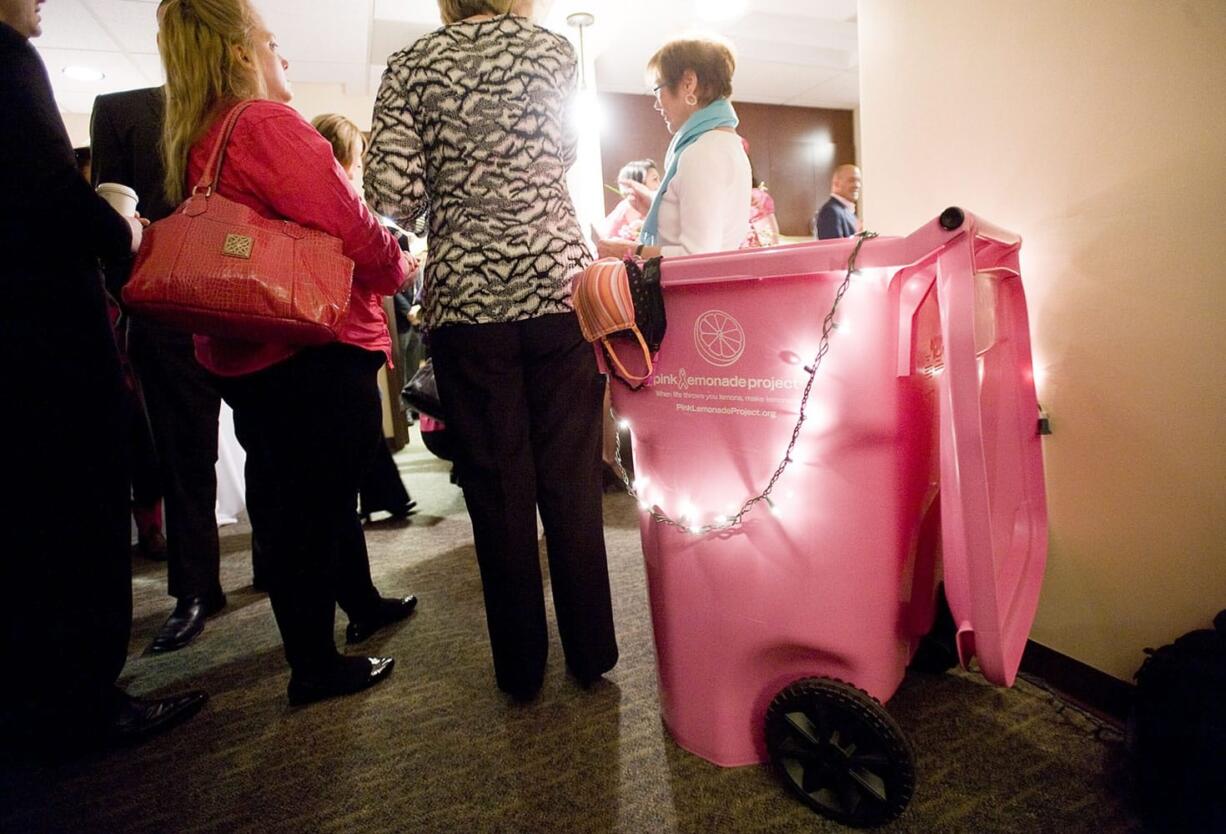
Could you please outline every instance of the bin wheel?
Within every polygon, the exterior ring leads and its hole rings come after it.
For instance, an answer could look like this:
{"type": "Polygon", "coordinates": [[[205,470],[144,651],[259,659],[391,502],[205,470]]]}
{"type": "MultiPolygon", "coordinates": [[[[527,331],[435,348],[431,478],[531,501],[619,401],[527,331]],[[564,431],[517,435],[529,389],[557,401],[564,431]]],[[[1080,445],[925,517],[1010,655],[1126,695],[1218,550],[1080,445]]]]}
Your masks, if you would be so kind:
{"type": "Polygon", "coordinates": [[[772,700],[766,715],[766,741],[772,764],[789,789],[813,810],[837,822],[854,827],[875,827],[900,816],[912,797],[915,781],[913,750],[902,731],[878,701],[856,687],[831,678],[805,678],[786,687],[772,700]]]}

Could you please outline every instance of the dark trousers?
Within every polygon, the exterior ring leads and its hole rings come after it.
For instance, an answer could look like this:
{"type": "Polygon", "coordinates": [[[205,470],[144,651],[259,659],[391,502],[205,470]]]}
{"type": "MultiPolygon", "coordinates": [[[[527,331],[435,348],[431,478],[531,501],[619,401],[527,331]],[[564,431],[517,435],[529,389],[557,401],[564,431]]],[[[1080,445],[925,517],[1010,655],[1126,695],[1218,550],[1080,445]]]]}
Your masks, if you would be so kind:
{"type": "Polygon", "coordinates": [[[582,338],[574,314],[561,314],[509,323],[446,326],[431,332],[431,350],[448,432],[454,436],[461,485],[473,524],[476,551],[482,578],[488,626],[498,686],[511,692],[536,689],[543,679],[547,653],[547,630],[537,542],[536,513],[538,506],[544,526],[555,609],[567,665],[580,677],[592,677],[610,669],[617,658],[603,530],[600,476],[600,412],[604,387],[590,346],[582,338]]]}
{"type": "MultiPolygon", "coordinates": [[[[132,416],[129,427],[129,441],[131,457],[132,501],[134,508],[145,511],[155,510],[163,498],[161,482],[162,475],[147,409],[139,386],[130,391],[132,416]]],[[[141,521],[138,517],[138,527],[141,521]]]]}
{"type": "Polygon", "coordinates": [[[131,626],[131,583],[128,458],[129,402],[97,272],[84,266],[60,274],[0,275],[5,301],[0,307],[0,357],[4,403],[0,410],[0,478],[3,484],[0,518],[5,543],[0,548],[0,584],[5,600],[0,607],[0,665],[5,675],[0,701],[9,718],[36,713],[52,715],[65,733],[78,723],[102,722],[114,704],[115,682],[124,663],[131,626]]]}
{"type": "Polygon", "coordinates": [[[218,379],[224,396],[234,410],[236,435],[247,454],[245,471],[248,513],[261,550],[261,568],[291,668],[308,673],[324,671],[337,657],[333,633],[336,603],[340,603],[352,618],[368,615],[380,599],[371,580],[364,535],[357,513],[357,491],[374,447],[371,440],[381,428],[376,374],[384,356],[344,344],[306,348],[273,367],[242,377],[218,379]]]}
{"type": "Polygon", "coordinates": [[[399,512],[409,503],[410,497],[380,427],[374,439],[370,461],[359,490],[359,512],[367,516],[376,511],[399,512]]]}
{"type": "Polygon", "coordinates": [[[129,355],[141,385],[157,449],[164,500],[168,566],[168,592],[178,598],[221,594],[219,571],[219,541],[216,518],[216,469],[220,396],[212,376],[197,363],[191,335],[134,319],[129,331],[129,355]]]}

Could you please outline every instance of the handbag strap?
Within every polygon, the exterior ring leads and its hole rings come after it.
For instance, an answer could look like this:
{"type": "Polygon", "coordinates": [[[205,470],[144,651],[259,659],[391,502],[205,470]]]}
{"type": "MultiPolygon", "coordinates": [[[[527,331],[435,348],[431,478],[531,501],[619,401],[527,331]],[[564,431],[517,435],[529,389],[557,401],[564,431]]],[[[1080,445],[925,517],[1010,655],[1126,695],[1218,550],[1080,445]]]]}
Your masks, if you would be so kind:
{"type": "Polygon", "coordinates": [[[218,138],[211,152],[199,182],[194,186],[191,193],[194,197],[203,188],[205,197],[210,196],[217,188],[220,178],[221,168],[224,163],[225,151],[235,126],[243,111],[255,101],[253,100],[244,100],[235,105],[227,114],[218,138]]]}
{"type": "Polygon", "coordinates": [[[653,363],[649,349],[642,335],[636,326],[631,328],[643,352],[645,361],[646,373],[640,376],[631,373],[626,369],[610,343],[607,337],[601,337],[601,341],[604,346],[607,355],[624,381],[641,383],[650,378],[653,371],[653,363]]]}

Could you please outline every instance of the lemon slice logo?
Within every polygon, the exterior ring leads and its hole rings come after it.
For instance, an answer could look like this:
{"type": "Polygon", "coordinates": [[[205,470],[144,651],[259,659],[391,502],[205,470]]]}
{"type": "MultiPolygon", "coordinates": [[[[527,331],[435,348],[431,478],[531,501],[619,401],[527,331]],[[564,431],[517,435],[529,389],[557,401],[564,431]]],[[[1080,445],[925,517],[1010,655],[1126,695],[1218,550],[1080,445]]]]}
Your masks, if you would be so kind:
{"type": "Polygon", "coordinates": [[[702,313],[694,322],[694,339],[696,348],[700,356],[715,367],[726,367],[735,363],[743,353],[746,340],[744,330],[736,319],[724,311],[713,309],[702,313]]]}

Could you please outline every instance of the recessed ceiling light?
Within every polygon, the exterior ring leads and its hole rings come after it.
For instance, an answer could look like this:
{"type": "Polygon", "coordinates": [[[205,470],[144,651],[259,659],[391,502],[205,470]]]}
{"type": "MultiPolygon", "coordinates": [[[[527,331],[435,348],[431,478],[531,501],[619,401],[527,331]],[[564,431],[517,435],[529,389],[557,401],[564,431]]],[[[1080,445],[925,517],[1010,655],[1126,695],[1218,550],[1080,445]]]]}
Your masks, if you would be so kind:
{"type": "Polygon", "coordinates": [[[103,80],[106,77],[104,72],[98,69],[90,67],[77,65],[72,65],[63,67],[62,72],[67,78],[79,81],[90,82],[95,82],[103,80]]]}

